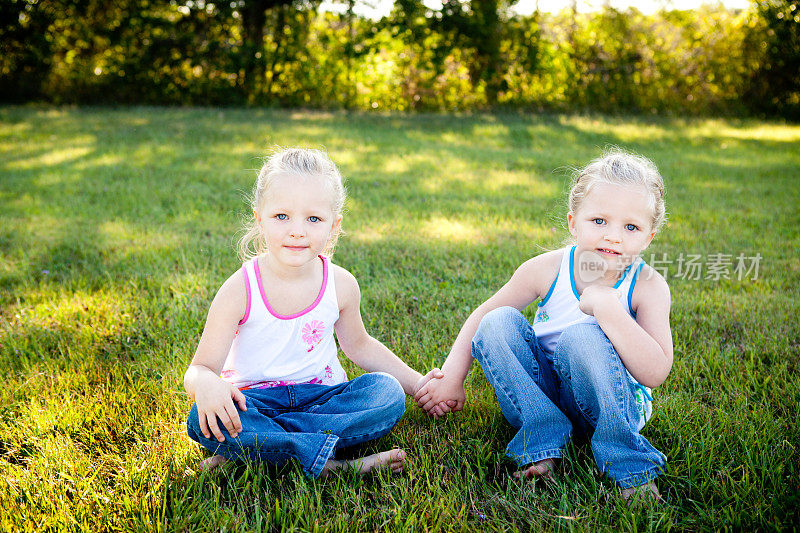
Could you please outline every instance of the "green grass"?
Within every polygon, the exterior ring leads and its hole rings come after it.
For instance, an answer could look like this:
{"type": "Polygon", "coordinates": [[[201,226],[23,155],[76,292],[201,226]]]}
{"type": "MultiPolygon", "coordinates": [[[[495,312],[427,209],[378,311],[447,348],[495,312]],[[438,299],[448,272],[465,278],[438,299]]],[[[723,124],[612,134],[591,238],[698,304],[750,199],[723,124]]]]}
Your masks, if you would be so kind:
{"type": "Polygon", "coordinates": [[[258,529],[521,530],[767,530],[796,528],[799,521],[800,433],[798,370],[800,297],[800,127],[752,121],[505,115],[384,115],[225,109],[100,109],[0,107],[0,369],[0,530],[249,530],[258,529]],[[757,279],[723,279],[682,279],[670,264],[675,365],[666,383],[656,390],[655,416],[643,434],[669,457],[668,471],[658,481],[666,502],[629,509],[597,471],[587,446],[572,447],[556,481],[534,485],[513,481],[502,450],[512,434],[479,368],[472,369],[465,412],[434,424],[409,402],[406,416],[389,435],[364,451],[403,446],[411,456],[406,473],[360,479],[344,473],[325,480],[307,480],[296,465],[277,471],[262,465],[230,466],[209,476],[196,471],[204,452],[185,435],[184,420],[190,404],[180,385],[216,288],[239,265],[233,247],[260,158],[273,144],[326,147],[348,180],[350,197],[335,261],[352,271],[363,288],[362,310],[369,331],[420,371],[441,364],[463,320],[529,256],[563,244],[567,168],[582,165],[612,143],[652,157],[667,180],[669,222],[648,251],[676,260],[683,254],[762,255],[757,279]]]}

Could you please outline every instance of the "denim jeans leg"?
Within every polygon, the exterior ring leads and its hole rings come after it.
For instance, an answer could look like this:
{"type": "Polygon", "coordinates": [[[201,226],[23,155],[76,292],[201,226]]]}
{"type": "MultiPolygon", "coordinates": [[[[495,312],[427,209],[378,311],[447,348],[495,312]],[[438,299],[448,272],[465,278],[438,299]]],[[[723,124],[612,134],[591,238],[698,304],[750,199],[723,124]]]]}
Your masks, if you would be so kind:
{"type": "Polygon", "coordinates": [[[570,421],[554,402],[558,400],[558,390],[550,364],[539,346],[531,325],[519,311],[510,307],[501,307],[486,314],[480,324],[472,343],[472,355],[480,364],[487,379],[493,388],[504,416],[518,431],[507,447],[506,454],[521,466],[549,458],[562,457],[564,447],[570,438],[572,427],[570,421]]]}
{"type": "Polygon", "coordinates": [[[285,428],[292,430],[316,431],[337,436],[336,449],[357,445],[386,435],[397,423],[405,412],[405,394],[398,380],[389,374],[381,372],[375,372],[362,375],[334,387],[328,387],[317,385],[296,385],[292,387],[297,397],[298,409],[280,414],[276,420],[285,428]]]}
{"type": "Polygon", "coordinates": [[[236,438],[232,437],[220,423],[221,430],[225,438],[224,442],[219,442],[213,435],[207,439],[200,430],[196,404],[192,406],[187,422],[187,431],[190,437],[213,453],[235,460],[244,460],[265,461],[279,465],[295,457],[309,475],[318,476],[327,461],[332,455],[338,440],[336,435],[310,431],[289,431],[278,423],[277,419],[282,412],[291,408],[288,386],[242,391],[246,398],[247,410],[238,412],[243,429],[236,438]]]}
{"type": "Polygon", "coordinates": [[[568,327],[560,337],[554,357],[555,368],[561,379],[564,392],[574,401],[576,410],[580,412],[594,429],[591,438],[591,445],[598,467],[622,488],[640,485],[655,478],[663,469],[666,463],[666,457],[651,445],[637,430],[640,417],[635,398],[634,386],[628,378],[625,367],[608,338],[597,324],[583,323],[568,327]]]}

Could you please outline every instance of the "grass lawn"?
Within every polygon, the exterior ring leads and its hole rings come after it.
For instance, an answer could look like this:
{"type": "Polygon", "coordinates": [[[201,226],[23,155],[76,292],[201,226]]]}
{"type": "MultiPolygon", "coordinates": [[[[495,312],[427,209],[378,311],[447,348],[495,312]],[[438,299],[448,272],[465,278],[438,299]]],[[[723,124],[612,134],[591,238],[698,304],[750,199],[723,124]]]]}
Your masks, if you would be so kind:
{"type": "MultiPolygon", "coordinates": [[[[375,115],[235,109],[101,109],[0,107],[0,369],[0,530],[252,530],[257,529],[522,530],[767,530],[799,527],[800,432],[798,366],[800,340],[800,127],[765,122],[568,116],[481,115],[375,115]],[[204,452],[185,435],[184,422],[190,403],[182,389],[182,375],[193,354],[210,301],[222,281],[240,265],[233,247],[261,156],[273,145],[325,146],[347,179],[350,195],[335,261],[351,271],[362,285],[362,310],[368,331],[420,371],[442,363],[462,321],[528,257],[564,244],[568,169],[585,163],[613,143],[654,159],[666,179],[669,222],[644,256],[666,273],[671,286],[675,363],[668,381],[655,391],[655,413],[643,434],[669,457],[668,472],[657,480],[665,503],[628,508],[597,470],[587,445],[571,446],[556,480],[534,484],[512,480],[503,447],[513,434],[477,364],[467,383],[468,403],[462,413],[434,423],[408,401],[406,415],[389,435],[363,452],[402,446],[411,456],[405,474],[359,478],[345,472],[324,480],[307,480],[296,464],[277,471],[262,465],[230,465],[211,475],[196,471],[204,452]]],[[[350,376],[358,372],[343,359],[350,376]]]]}

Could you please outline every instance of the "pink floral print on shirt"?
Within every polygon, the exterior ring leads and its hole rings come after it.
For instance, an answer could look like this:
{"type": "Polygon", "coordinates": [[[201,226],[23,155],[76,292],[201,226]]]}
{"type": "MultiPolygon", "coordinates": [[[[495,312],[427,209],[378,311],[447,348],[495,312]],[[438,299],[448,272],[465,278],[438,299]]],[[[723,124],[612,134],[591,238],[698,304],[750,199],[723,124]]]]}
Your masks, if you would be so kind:
{"type": "Polygon", "coordinates": [[[304,325],[301,331],[303,341],[310,346],[308,350],[310,352],[321,340],[326,327],[321,321],[313,320],[312,321],[304,325]]]}

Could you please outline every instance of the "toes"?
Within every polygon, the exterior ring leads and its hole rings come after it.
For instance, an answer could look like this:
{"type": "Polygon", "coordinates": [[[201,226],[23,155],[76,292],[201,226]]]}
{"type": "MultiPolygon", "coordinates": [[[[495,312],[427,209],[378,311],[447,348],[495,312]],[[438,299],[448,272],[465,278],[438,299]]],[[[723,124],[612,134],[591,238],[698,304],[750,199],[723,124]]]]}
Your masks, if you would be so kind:
{"type": "Polygon", "coordinates": [[[397,462],[402,462],[405,460],[406,456],[406,452],[402,449],[394,449],[389,452],[392,462],[399,461],[397,462]]]}
{"type": "Polygon", "coordinates": [[[390,465],[393,472],[398,472],[402,471],[406,457],[406,452],[401,449],[395,449],[390,451],[390,459],[391,463],[390,465]]]}
{"type": "Polygon", "coordinates": [[[555,466],[555,461],[551,459],[546,459],[531,465],[526,469],[514,472],[513,477],[518,478],[531,479],[552,476],[552,471],[555,466]]]}
{"type": "Polygon", "coordinates": [[[406,461],[406,454],[405,450],[391,450],[390,455],[392,462],[392,469],[397,468],[402,469],[403,465],[406,461]]]}
{"type": "Polygon", "coordinates": [[[629,504],[636,505],[642,501],[648,501],[659,502],[661,499],[658,489],[654,482],[652,480],[645,484],[633,487],[629,487],[620,491],[623,497],[629,504]]]}

